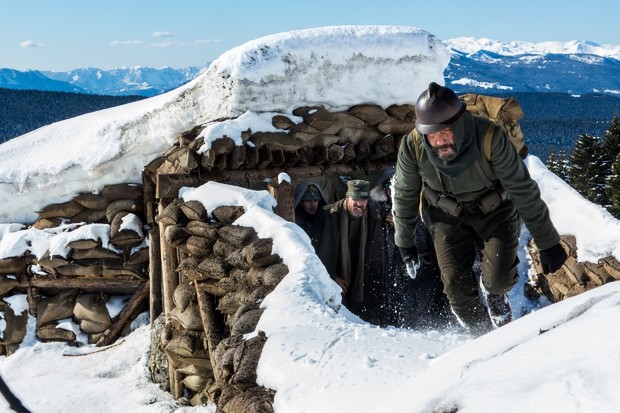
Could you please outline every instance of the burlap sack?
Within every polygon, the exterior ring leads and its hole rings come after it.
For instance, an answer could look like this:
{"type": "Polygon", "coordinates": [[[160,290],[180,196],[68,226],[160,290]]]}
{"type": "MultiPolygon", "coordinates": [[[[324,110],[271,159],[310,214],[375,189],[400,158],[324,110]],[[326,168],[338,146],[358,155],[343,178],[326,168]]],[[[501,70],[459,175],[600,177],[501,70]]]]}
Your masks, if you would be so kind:
{"type": "Polygon", "coordinates": [[[60,320],[72,317],[76,298],[78,294],[78,290],[74,289],[66,290],[54,296],[48,297],[41,300],[37,303],[37,325],[42,326],[50,323],[54,321],[60,320]]]}
{"type": "Polygon", "coordinates": [[[108,297],[100,294],[85,294],[76,298],[75,304],[73,310],[73,315],[80,323],[80,329],[86,333],[99,333],[105,331],[111,324],[111,319],[106,304],[108,297]]]}

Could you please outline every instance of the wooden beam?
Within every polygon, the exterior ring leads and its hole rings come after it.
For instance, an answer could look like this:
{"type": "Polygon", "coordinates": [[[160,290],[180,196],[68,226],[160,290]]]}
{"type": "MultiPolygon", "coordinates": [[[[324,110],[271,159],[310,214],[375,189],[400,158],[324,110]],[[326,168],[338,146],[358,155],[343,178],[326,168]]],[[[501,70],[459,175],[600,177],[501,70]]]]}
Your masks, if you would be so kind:
{"type": "Polygon", "coordinates": [[[78,277],[48,278],[33,278],[20,281],[14,288],[19,289],[37,288],[42,289],[79,289],[85,292],[91,293],[96,292],[104,292],[110,294],[125,294],[132,293],[141,288],[147,283],[145,279],[138,279],[134,277],[121,276],[112,278],[78,277]]]}
{"type": "Polygon", "coordinates": [[[101,338],[97,342],[97,346],[106,346],[112,344],[120,335],[124,327],[134,314],[149,294],[149,283],[144,283],[143,287],[134,293],[132,297],[119,314],[117,319],[101,338]]]}
{"type": "Polygon", "coordinates": [[[163,308],[162,299],[162,277],[161,254],[161,248],[158,228],[154,227],[149,232],[149,277],[150,289],[149,312],[151,326],[154,321],[161,313],[163,308]]]}

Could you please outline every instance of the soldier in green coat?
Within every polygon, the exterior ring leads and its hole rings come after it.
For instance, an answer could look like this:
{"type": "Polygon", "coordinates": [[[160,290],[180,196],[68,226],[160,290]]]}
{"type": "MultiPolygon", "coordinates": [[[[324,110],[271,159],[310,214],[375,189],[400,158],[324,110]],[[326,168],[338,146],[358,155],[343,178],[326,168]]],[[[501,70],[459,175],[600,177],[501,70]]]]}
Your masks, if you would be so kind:
{"type": "Polygon", "coordinates": [[[444,288],[452,309],[461,324],[477,335],[512,321],[512,312],[506,295],[517,281],[517,252],[521,220],[525,223],[540,251],[540,259],[545,273],[556,272],[568,257],[559,242],[559,235],[549,217],[549,210],[540,195],[540,190],[512,145],[500,128],[491,124],[489,120],[471,114],[452,90],[432,82],[416,101],[416,128],[402,140],[398,155],[393,197],[395,239],[410,275],[414,276],[419,263],[414,234],[420,207],[425,211],[424,215],[432,234],[444,288]],[[491,134],[490,153],[488,160],[482,150],[487,132],[491,134]],[[479,253],[482,276],[479,281],[473,268],[479,253]],[[479,287],[487,304],[486,311],[479,297],[479,287]]]}

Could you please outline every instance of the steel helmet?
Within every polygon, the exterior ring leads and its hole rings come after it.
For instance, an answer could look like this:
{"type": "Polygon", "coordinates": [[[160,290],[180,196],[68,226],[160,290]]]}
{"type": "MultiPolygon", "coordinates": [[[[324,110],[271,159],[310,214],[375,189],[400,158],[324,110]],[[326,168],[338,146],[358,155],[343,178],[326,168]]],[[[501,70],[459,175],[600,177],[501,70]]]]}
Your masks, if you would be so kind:
{"type": "Polygon", "coordinates": [[[423,134],[433,133],[451,126],[461,117],[465,110],[466,106],[451,89],[441,86],[435,82],[431,82],[427,90],[422,93],[418,99],[415,106],[416,120],[415,125],[417,130],[423,134]]]}

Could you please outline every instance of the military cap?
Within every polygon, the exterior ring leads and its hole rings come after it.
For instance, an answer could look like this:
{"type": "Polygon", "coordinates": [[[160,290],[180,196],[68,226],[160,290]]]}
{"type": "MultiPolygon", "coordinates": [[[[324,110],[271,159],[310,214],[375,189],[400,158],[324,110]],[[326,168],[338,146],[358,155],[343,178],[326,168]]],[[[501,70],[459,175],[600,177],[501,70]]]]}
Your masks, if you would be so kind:
{"type": "Polygon", "coordinates": [[[369,199],[369,187],[370,185],[368,181],[362,180],[349,180],[347,183],[347,197],[354,199],[369,199]]]}
{"type": "Polygon", "coordinates": [[[313,184],[309,184],[304,194],[301,199],[303,201],[317,200],[321,200],[322,198],[321,194],[318,188],[313,184]]]}

